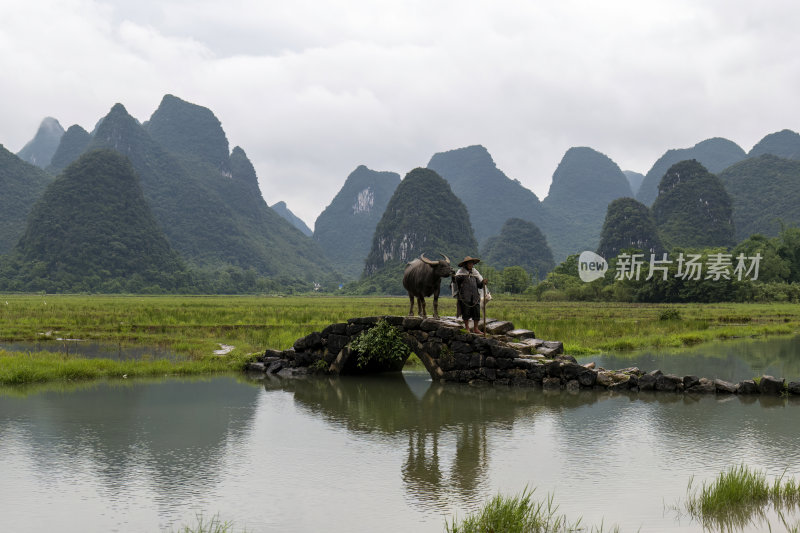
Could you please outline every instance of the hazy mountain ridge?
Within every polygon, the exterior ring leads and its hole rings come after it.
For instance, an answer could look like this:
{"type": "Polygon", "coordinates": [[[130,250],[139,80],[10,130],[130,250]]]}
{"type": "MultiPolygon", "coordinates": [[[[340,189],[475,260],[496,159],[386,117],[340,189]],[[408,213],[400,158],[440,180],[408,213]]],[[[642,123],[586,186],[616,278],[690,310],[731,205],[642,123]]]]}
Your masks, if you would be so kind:
{"type": "Polygon", "coordinates": [[[375,230],[371,249],[367,258],[363,275],[360,283],[367,285],[378,280],[381,290],[394,294],[402,294],[402,271],[406,264],[422,254],[432,260],[441,259],[440,254],[447,255],[455,266],[465,255],[476,255],[478,247],[466,207],[453,192],[448,183],[434,171],[426,168],[417,168],[408,173],[395,190],[375,230]]]}
{"type": "Polygon", "coordinates": [[[800,161],[782,158],[772,155],[765,154],[750,158],[729,167],[718,175],[731,198],[733,209],[733,218],[736,231],[736,239],[740,241],[756,233],[774,237],[781,231],[781,224],[800,224],[800,161]]]}
{"type": "Polygon", "coordinates": [[[46,117],[41,123],[33,139],[26,144],[16,155],[23,160],[44,169],[49,165],[52,157],[56,150],[62,137],[65,133],[63,128],[56,118],[46,117]]]}
{"type": "Polygon", "coordinates": [[[401,181],[399,174],[372,170],[361,164],[347,177],[341,189],[317,219],[315,223],[313,239],[322,247],[332,266],[348,280],[356,279],[363,273],[365,261],[372,245],[375,229],[380,221],[391,198],[401,181]]]}
{"type": "Polygon", "coordinates": [[[48,183],[52,181],[51,177],[38,167],[23,160],[10,152],[0,145],[0,201],[0,254],[5,254],[12,250],[25,230],[27,218],[33,206],[43,193],[48,183]]]}
{"type": "Polygon", "coordinates": [[[472,221],[475,237],[481,242],[500,233],[502,227],[506,220],[513,217],[540,223],[544,217],[544,211],[537,196],[519,182],[506,176],[497,166],[486,148],[480,145],[475,145],[434,154],[426,167],[436,172],[447,181],[455,194],[467,207],[472,221]]]}
{"type": "MultiPolygon", "coordinates": [[[[116,108],[98,122],[93,136],[77,125],[69,128],[52,154],[48,171],[56,173],[88,148],[111,147],[130,157],[141,179],[144,195],[153,213],[177,250],[192,264],[203,268],[220,268],[227,264],[254,269],[268,276],[300,275],[309,282],[323,277],[330,267],[348,269],[344,278],[357,276],[363,269],[374,229],[383,213],[375,191],[365,187],[353,193],[353,199],[342,204],[354,214],[370,212],[375,222],[354,224],[352,229],[325,223],[320,229],[318,217],[314,237],[320,245],[308,242],[307,235],[265,204],[253,166],[239,146],[228,155],[228,141],[218,119],[207,109],[167,94],[148,122],[140,123],[119,106],[132,122],[123,125],[116,108]],[[326,230],[341,239],[322,253],[326,230]],[[361,243],[364,251],[355,250],[349,241],[361,243]],[[362,239],[358,231],[365,227],[370,234],[362,239]]],[[[634,191],[618,190],[620,174],[629,190],[637,173],[621,170],[610,158],[586,146],[568,149],[553,176],[549,194],[541,203],[534,193],[500,171],[485,148],[477,145],[434,154],[427,167],[440,170],[455,194],[466,205],[475,232],[484,244],[499,234],[507,219],[516,217],[536,224],[546,237],[558,262],[571,253],[598,248],[605,211],[617,195],[632,196],[634,191]]],[[[800,214],[794,212],[793,166],[764,182],[770,171],[766,164],[741,166],[745,174],[724,182],[733,203],[733,219],[738,226],[744,217],[756,220],[760,211],[770,221],[753,227],[772,236],[780,222],[800,223],[800,214]],[[744,184],[753,180],[780,191],[768,205],[751,201],[772,195],[744,184]]],[[[800,135],[787,129],[765,136],[747,155],[737,144],[722,138],[707,139],[690,148],[668,150],[644,177],[637,198],[641,196],[660,168],[674,160],[694,155],[712,172],[722,173],[731,161],[749,163],[760,154],[777,154],[786,161],[799,155],[800,135]]],[[[748,226],[737,227],[737,238],[743,238],[748,226]]]]}
{"type": "Polygon", "coordinates": [[[59,173],[71,163],[77,159],[81,154],[85,152],[92,139],[92,135],[79,125],[71,125],[61,138],[59,144],[46,169],[50,173],[55,175],[59,173]]]}
{"type": "Polygon", "coordinates": [[[732,141],[722,138],[713,138],[699,142],[693,148],[675,149],[670,149],[656,161],[652,168],[646,174],[637,194],[636,199],[648,206],[652,205],[658,194],[658,186],[662,178],[670,167],[679,162],[693,159],[699,162],[711,173],[717,173],[747,157],[747,155],[741,147],[732,141]]]}
{"type": "Polygon", "coordinates": [[[273,210],[299,230],[305,235],[309,237],[313,237],[313,231],[306,225],[304,221],[295,215],[288,207],[285,201],[280,201],[270,206],[273,210]]]}
{"type": "Polygon", "coordinates": [[[22,278],[40,284],[44,290],[136,290],[153,284],[165,290],[174,288],[178,277],[188,275],[177,253],[171,247],[147,206],[133,167],[127,158],[112,150],[94,150],[83,155],[50,184],[31,212],[26,229],[15,249],[23,267],[22,278]]]}

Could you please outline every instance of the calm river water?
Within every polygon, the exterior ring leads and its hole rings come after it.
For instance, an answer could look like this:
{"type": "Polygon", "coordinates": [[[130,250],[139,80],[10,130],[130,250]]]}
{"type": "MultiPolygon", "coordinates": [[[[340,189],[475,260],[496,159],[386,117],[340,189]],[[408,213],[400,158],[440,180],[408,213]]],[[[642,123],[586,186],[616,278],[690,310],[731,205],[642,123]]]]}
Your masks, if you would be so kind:
{"type": "MultiPolygon", "coordinates": [[[[700,531],[702,527],[668,508],[686,498],[687,483],[709,481],[729,466],[743,464],[777,475],[783,472],[800,479],[800,400],[782,398],[692,397],[672,394],[547,393],[537,390],[435,384],[423,372],[370,378],[249,381],[242,376],[221,376],[208,380],[127,381],[42,389],[0,389],[0,531],[167,531],[195,523],[196,513],[235,521],[234,531],[443,531],[445,519],[470,513],[499,491],[509,495],[536,487],[536,498],[552,493],[560,511],[583,525],[620,524],[622,531],[700,531]]],[[[759,356],[718,354],[706,356],[751,377],[759,356]]],[[[669,369],[715,377],[696,365],[696,357],[680,357],[693,370],[669,369]]],[[[789,377],[800,351],[786,357],[787,365],[774,374],[789,377]]],[[[646,359],[625,358],[617,367],[637,365],[647,370],[646,359]]]]}

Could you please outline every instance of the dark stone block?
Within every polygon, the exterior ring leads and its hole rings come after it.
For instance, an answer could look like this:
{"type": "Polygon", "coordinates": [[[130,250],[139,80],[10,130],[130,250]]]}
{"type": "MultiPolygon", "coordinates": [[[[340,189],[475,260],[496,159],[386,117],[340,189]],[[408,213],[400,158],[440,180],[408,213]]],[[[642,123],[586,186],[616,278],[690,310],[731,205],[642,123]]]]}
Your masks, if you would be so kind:
{"type": "Polygon", "coordinates": [[[557,361],[552,361],[545,364],[546,372],[549,377],[560,378],[561,376],[561,363],[557,361]]]}
{"type": "Polygon", "coordinates": [[[658,391],[673,392],[678,390],[678,385],[679,383],[682,389],[683,386],[683,378],[673,375],[662,374],[656,377],[655,388],[658,391]]]}
{"type": "Polygon", "coordinates": [[[517,351],[510,348],[499,345],[497,346],[493,346],[491,350],[491,355],[498,359],[503,358],[512,359],[518,357],[519,353],[517,351]]]}
{"type": "Polygon", "coordinates": [[[742,395],[757,394],[760,392],[759,387],[754,380],[744,380],[744,381],[739,382],[737,392],[742,395]]]}
{"type": "Polygon", "coordinates": [[[597,374],[594,370],[584,368],[584,370],[577,375],[577,380],[582,387],[592,387],[596,384],[597,378],[597,374]]]}
{"type": "Polygon", "coordinates": [[[638,386],[641,391],[645,391],[654,390],[656,385],[656,376],[651,373],[642,375],[638,379],[638,386]]]}
{"type": "Polygon", "coordinates": [[[699,377],[692,375],[688,375],[690,376],[685,376],[683,377],[683,381],[684,389],[688,389],[693,386],[699,383],[699,377]]]}
{"type": "Polygon", "coordinates": [[[502,335],[514,329],[513,323],[505,321],[496,321],[492,322],[490,321],[486,327],[489,334],[496,335],[502,335]]]}
{"type": "Polygon", "coordinates": [[[607,390],[612,391],[616,391],[629,390],[631,387],[630,380],[630,376],[624,375],[628,379],[623,379],[615,382],[608,385],[607,390]]]}
{"type": "Polygon", "coordinates": [[[564,362],[561,367],[562,374],[565,380],[570,381],[578,378],[576,377],[586,370],[583,366],[573,362],[564,362]]]}
{"type": "Polygon", "coordinates": [[[478,353],[471,353],[470,358],[469,367],[474,369],[475,368],[479,368],[483,366],[483,358],[482,354],[478,353]]]}
{"type": "Polygon", "coordinates": [[[451,370],[449,371],[445,371],[442,377],[444,380],[449,381],[458,381],[460,376],[459,371],[455,370],[451,370]]]}
{"type": "Polygon", "coordinates": [[[485,367],[480,369],[480,374],[487,379],[493,381],[497,378],[497,374],[496,370],[492,368],[487,368],[485,367]]]}
{"type": "Polygon", "coordinates": [[[532,380],[538,383],[542,382],[546,376],[546,369],[544,365],[538,363],[531,366],[527,371],[527,375],[528,379],[532,380]]]}
{"type": "Polygon", "coordinates": [[[266,371],[265,363],[261,362],[251,362],[246,365],[246,370],[250,372],[257,372],[262,373],[266,371]]]}
{"type": "Polygon", "coordinates": [[[570,392],[575,392],[579,390],[580,390],[581,386],[578,380],[577,379],[573,379],[566,382],[565,389],[570,392]]]}
{"type": "Polygon", "coordinates": [[[459,381],[465,382],[469,382],[471,380],[476,378],[478,374],[477,371],[471,370],[459,370],[459,381]]]}
{"type": "Polygon", "coordinates": [[[787,391],[791,395],[800,395],[800,382],[796,381],[792,381],[794,382],[789,382],[787,391]]]}
{"type": "Polygon", "coordinates": [[[732,394],[736,393],[737,388],[735,384],[720,379],[716,379],[714,382],[716,392],[721,393],[728,393],[732,394]]]}
{"type": "Polygon", "coordinates": [[[470,343],[458,341],[451,341],[450,346],[451,350],[455,353],[470,353],[474,351],[474,346],[470,343]]]}
{"type": "MultiPolygon", "coordinates": [[[[553,354],[563,354],[563,343],[559,341],[544,341],[542,347],[552,350],[554,350],[553,354]]],[[[573,361],[574,363],[574,358],[573,361]]]]}
{"type": "Polygon", "coordinates": [[[497,368],[497,363],[495,358],[490,356],[486,356],[484,360],[484,366],[488,368],[493,368],[491,369],[497,368]]]}
{"type": "Polygon", "coordinates": [[[351,337],[353,337],[357,335],[363,331],[368,328],[362,324],[353,323],[349,323],[347,327],[346,334],[351,337]]]}
{"type": "Polygon", "coordinates": [[[542,385],[545,390],[560,390],[561,386],[561,379],[554,377],[548,377],[543,380],[542,385]]]}
{"type": "Polygon", "coordinates": [[[402,324],[405,329],[418,329],[420,325],[424,319],[420,317],[404,317],[402,324]]]}
{"type": "Polygon", "coordinates": [[[454,353],[453,355],[455,362],[455,366],[462,369],[465,369],[469,367],[471,358],[471,354],[467,353],[454,353]]]}
{"type": "Polygon", "coordinates": [[[441,327],[436,330],[436,336],[441,339],[448,340],[453,338],[457,331],[455,329],[448,327],[441,327]]]}
{"type": "Polygon", "coordinates": [[[264,353],[263,355],[263,359],[266,360],[266,358],[274,357],[278,357],[278,358],[282,357],[282,351],[275,350],[271,349],[267,349],[264,353]]]}
{"type": "Polygon", "coordinates": [[[509,369],[513,367],[514,366],[513,359],[505,358],[497,358],[495,359],[497,368],[502,369],[509,369]]]}
{"type": "Polygon", "coordinates": [[[533,331],[525,329],[514,329],[507,332],[506,335],[517,338],[522,339],[531,338],[535,338],[535,334],[533,331]]]}
{"type": "Polygon", "coordinates": [[[347,335],[329,334],[327,342],[327,349],[329,353],[338,354],[350,341],[350,337],[346,336],[347,335]]]}
{"type": "Polygon", "coordinates": [[[716,393],[716,387],[714,382],[706,378],[700,378],[698,382],[694,384],[690,387],[686,388],[686,392],[693,393],[703,394],[716,393]]]}
{"type": "Polygon", "coordinates": [[[266,369],[266,373],[269,374],[274,374],[278,372],[285,367],[282,360],[277,360],[279,361],[275,361],[269,365],[266,369]]]}
{"type": "Polygon", "coordinates": [[[770,395],[780,395],[783,391],[783,387],[786,379],[777,379],[771,376],[763,375],[760,380],[759,389],[761,394],[770,395]]]}
{"type": "Polygon", "coordinates": [[[442,349],[442,345],[441,341],[429,339],[426,343],[423,344],[423,350],[428,353],[431,357],[435,358],[439,358],[441,354],[442,349]]]}
{"type": "Polygon", "coordinates": [[[433,332],[439,329],[442,325],[441,321],[437,319],[430,318],[426,318],[420,323],[419,328],[425,331],[433,332]]]}
{"type": "Polygon", "coordinates": [[[420,330],[416,330],[410,332],[415,338],[421,342],[423,342],[427,340],[429,336],[428,333],[420,330]]]}
{"type": "Polygon", "coordinates": [[[404,320],[408,317],[399,316],[395,316],[389,315],[384,317],[384,320],[389,324],[396,327],[402,327],[404,320]]]}

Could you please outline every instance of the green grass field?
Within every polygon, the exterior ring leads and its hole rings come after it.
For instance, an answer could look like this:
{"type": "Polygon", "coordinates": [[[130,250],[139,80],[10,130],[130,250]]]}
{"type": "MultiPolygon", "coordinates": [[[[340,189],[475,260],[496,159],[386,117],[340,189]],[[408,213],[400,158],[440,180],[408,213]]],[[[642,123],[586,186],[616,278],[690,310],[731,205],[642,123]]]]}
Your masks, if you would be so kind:
{"type": "MultiPolygon", "coordinates": [[[[154,361],[108,363],[55,354],[0,351],[0,384],[105,377],[217,372],[240,368],[248,356],[268,348],[283,349],[290,347],[297,338],[355,316],[404,315],[408,310],[408,298],[385,298],[321,296],[283,297],[239,296],[146,296],[20,295],[0,295],[0,341],[9,342],[67,338],[166,348],[186,359],[172,362],[154,361]],[[236,347],[228,357],[212,355],[221,343],[236,347]]],[[[565,352],[576,355],[654,347],[679,347],[720,339],[797,334],[800,330],[800,306],[788,304],[711,304],[657,305],[565,302],[555,303],[499,296],[488,305],[488,317],[512,321],[518,327],[534,330],[540,339],[564,341],[565,352]]],[[[455,301],[449,297],[440,300],[440,314],[455,315],[455,301]]]]}

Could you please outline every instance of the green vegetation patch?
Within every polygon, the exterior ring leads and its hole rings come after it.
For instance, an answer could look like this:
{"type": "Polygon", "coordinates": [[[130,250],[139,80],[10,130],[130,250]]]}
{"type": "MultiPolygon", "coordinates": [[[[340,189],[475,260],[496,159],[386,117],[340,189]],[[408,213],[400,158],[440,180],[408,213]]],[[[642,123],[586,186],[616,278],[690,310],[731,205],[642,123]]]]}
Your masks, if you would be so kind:
{"type": "Polygon", "coordinates": [[[401,363],[409,356],[411,351],[403,340],[402,335],[398,329],[392,326],[386,320],[380,320],[376,326],[359,334],[357,338],[351,342],[350,347],[358,353],[357,367],[364,368],[371,360],[384,364],[401,363]]]}
{"type": "MultiPolygon", "coordinates": [[[[603,532],[603,526],[587,529],[581,526],[580,519],[573,523],[569,521],[567,517],[558,513],[558,505],[554,505],[553,496],[549,495],[545,500],[537,501],[532,500],[533,491],[526,488],[521,494],[513,497],[498,495],[485,504],[481,510],[457,522],[455,518],[450,523],[446,523],[446,532],[451,533],[486,533],[493,532],[516,533],[554,533],[580,531],[603,532]]],[[[618,527],[611,530],[618,531],[618,527]]]]}
{"type": "Polygon", "coordinates": [[[744,465],[731,467],[718,475],[716,479],[710,483],[704,483],[699,487],[693,487],[692,479],[689,484],[688,493],[685,508],[692,517],[700,521],[705,529],[728,531],[740,530],[749,524],[756,525],[766,517],[766,511],[773,509],[777,511],[796,509],[800,506],[800,485],[794,478],[784,479],[783,475],[770,482],[763,471],[754,470],[744,465]]]}

